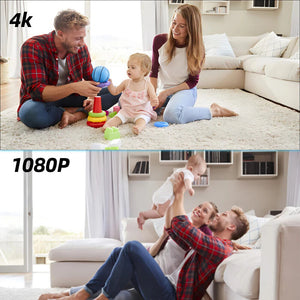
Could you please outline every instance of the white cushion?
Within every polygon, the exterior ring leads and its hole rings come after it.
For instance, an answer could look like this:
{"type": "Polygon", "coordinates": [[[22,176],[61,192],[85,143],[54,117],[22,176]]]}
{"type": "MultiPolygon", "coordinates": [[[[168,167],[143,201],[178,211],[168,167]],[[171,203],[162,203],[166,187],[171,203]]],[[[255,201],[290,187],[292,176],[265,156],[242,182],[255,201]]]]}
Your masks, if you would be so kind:
{"type": "Polygon", "coordinates": [[[265,71],[265,75],[271,77],[285,80],[299,82],[300,80],[300,74],[299,61],[290,59],[283,59],[283,58],[279,60],[281,61],[274,61],[267,64],[266,63],[265,71]]]}
{"type": "Polygon", "coordinates": [[[298,60],[299,62],[299,51],[296,52],[289,58],[293,60],[298,60]]]}
{"type": "Polygon", "coordinates": [[[230,288],[233,291],[239,295],[249,299],[253,298],[258,299],[259,295],[260,270],[261,260],[261,250],[245,250],[243,251],[239,251],[224,260],[224,262],[227,260],[225,269],[224,270],[223,280],[230,288]]]}
{"type": "Polygon", "coordinates": [[[208,69],[227,70],[231,70],[240,69],[242,65],[241,60],[238,59],[238,58],[226,56],[207,56],[204,64],[203,69],[208,69]]]}
{"type": "Polygon", "coordinates": [[[68,241],[62,245],[50,250],[49,255],[49,259],[55,261],[105,261],[108,257],[113,249],[116,247],[122,246],[122,242],[118,240],[107,238],[95,238],[91,239],[87,239],[68,241]]]}
{"type": "Polygon", "coordinates": [[[249,49],[250,52],[256,55],[271,57],[280,57],[282,54],[287,48],[289,43],[290,43],[290,39],[278,37],[273,31],[259,41],[255,46],[249,49]]]}
{"type": "Polygon", "coordinates": [[[237,57],[240,56],[250,54],[249,49],[252,47],[260,40],[265,36],[268,34],[262,34],[264,35],[254,36],[229,36],[228,39],[232,48],[234,52],[237,57]]]}
{"type": "Polygon", "coordinates": [[[268,63],[275,61],[279,61],[283,58],[269,57],[255,56],[257,55],[250,57],[249,57],[243,60],[243,69],[248,72],[251,72],[261,74],[265,74],[265,68],[268,63]]]}
{"type": "Polygon", "coordinates": [[[224,33],[222,34],[205,35],[203,38],[205,47],[205,50],[206,56],[228,56],[235,57],[235,55],[229,42],[226,34],[224,33]]]}
{"type": "Polygon", "coordinates": [[[256,242],[260,237],[261,233],[261,229],[264,224],[270,220],[270,218],[265,218],[248,215],[246,215],[249,223],[249,228],[248,232],[239,239],[234,242],[237,242],[238,244],[251,246],[255,244],[256,242]]]}
{"type": "Polygon", "coordinates": [[[299,45],[299,37],[288,37],[289,40],[290,38],[290,42],[287,48],[282,55],[283,58],[288,58],[296,52],[297,47],[297,45],[299,49],[298,43],[299,45]]]}

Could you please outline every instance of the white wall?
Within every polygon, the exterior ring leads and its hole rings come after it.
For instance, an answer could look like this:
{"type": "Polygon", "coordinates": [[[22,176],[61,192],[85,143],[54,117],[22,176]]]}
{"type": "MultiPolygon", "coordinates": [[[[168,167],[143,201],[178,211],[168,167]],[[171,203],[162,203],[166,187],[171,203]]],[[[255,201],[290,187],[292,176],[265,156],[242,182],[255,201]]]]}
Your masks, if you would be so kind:
{"type": "MultiPolygon", "coordinates": [[[[221,211],[229,209],[233,205],[239,205],[246,211],[251,209],[255,209],[257,215],[262,216],[266,214],[272,209],[281,209],[285,207],[286,201],[286,187],[288,159],[288,152],[279,152],[278,158],[279,162],[279,175],[272,179],[238,179],[238,164],[239,152],[234,152],[234,165],[222,167],[220,166],[210,166],[210,185],[206,188],[195,188],[195,195],[192,197],[186,195],[185,209],[189,211],[203,201],[212,201],[216,203],[221,211]]],[[[180,165],[160,165],[158,159],[158,152],[151,152],[150,161],[150,176],[142,179],[134,177],[129,177],[130,216],[135,217],[139,211],[150,208],[152,204],[151,199],[153,193],[164,181],[170,174],[174,168],[180,167],[180,165]]]]}
{"type": "MultiPolygon", "coordinates": [[[[230,1],[230,11],[228,15],[217,16],[209,15],[202,15],[202,20],[203,34],[205,35],[225,32],[228,35],[236,36],[245,35],[249,36],[254,35],[258,35],[267,32],[273,31],[278,34],[282,34],[285,36],[290,36],[291,28],[291,20],[293,1],[283,0],[279,1],[279,9],[266,11],[249,10],[247,9],[248,1],[242,1],[237,0],[233,1],[230,1]]],[[[175,7],[174,5],[169,5],[169,18],[171,18],[175,7]]],[[[196,5],[201,9],[201,1],[186,1],[189,3],[196,5]]]]}

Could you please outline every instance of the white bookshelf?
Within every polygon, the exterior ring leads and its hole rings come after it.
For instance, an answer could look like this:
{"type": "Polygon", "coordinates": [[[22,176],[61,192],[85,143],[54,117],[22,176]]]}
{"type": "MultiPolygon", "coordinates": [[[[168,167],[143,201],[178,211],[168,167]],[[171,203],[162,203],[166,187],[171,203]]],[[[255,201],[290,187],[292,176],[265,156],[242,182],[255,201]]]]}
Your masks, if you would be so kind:
{"type": "Polygon", "coordinates": [[[201,11],[203,15],[225,15],[229,14],[230,8],[230,1],[201,1],[201,11]]]}
{"type": "Polygon", "coordinates": [[[132,153],[128,153],[128,176],[135,177],[146,177],[150,176],[150,154],[147,152],[130,152],[132,153]]]}
{"type": "Polygon", "coordinates": [[[213,151],[205,150],[204,152],[204,156],[207,166],[226,166],[233,165],[233,151],[213,151]]]}
{"type": "Polygon", "coordinates": [[[238,176],[240,178],[248,178],[246,179],[252,178],[256,179],[271,178],[278,176],[278,151],[242,151],[239,153],[239,157],[238,176]]]}
{"type": "Polygon", "coordinates": [[[198,180],[193,182],[192,186],[196,188],[208,187],[210,182],[210,168],[207,168],[205,173],[203,175],[202,174],[198,180]]]}

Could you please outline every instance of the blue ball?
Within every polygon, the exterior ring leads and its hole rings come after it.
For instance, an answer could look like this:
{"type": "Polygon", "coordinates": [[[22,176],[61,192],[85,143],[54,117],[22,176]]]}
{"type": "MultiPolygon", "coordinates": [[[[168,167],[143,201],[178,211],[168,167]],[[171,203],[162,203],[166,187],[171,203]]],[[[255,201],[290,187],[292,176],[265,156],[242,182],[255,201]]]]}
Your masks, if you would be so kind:
{"type": "Polygon", "coordinates": [[[92,76],[92,77],[94,81],[102,83],[107,82],[110,76],[109,70],[106,67],[102,66],[97,66],[97,67],[93,69],[92,76]]]}

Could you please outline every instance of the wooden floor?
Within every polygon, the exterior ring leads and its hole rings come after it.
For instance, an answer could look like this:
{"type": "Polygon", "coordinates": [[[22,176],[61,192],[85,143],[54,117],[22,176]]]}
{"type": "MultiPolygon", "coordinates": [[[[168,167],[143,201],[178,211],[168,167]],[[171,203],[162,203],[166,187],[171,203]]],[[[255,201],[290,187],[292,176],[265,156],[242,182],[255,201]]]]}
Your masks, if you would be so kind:
{"type": "Polygon", "coordinates": [[[9,79],[8,83],[7,83],[0,85],[1,93],[1,102],[0,111],[2,111],[8,108],[13,107],[19,104],[19,94],[20,86],[21,82],[20,79],[9,79]]]}
{"type": "Polygon", "coordinates": [[[50,276],[49,265],[45,265],[41,266],[38,265],[34,267],[34,271],[31,273],[0,273],[0,285],[1,287],[12,288],[50,288],[50,276]]]}

